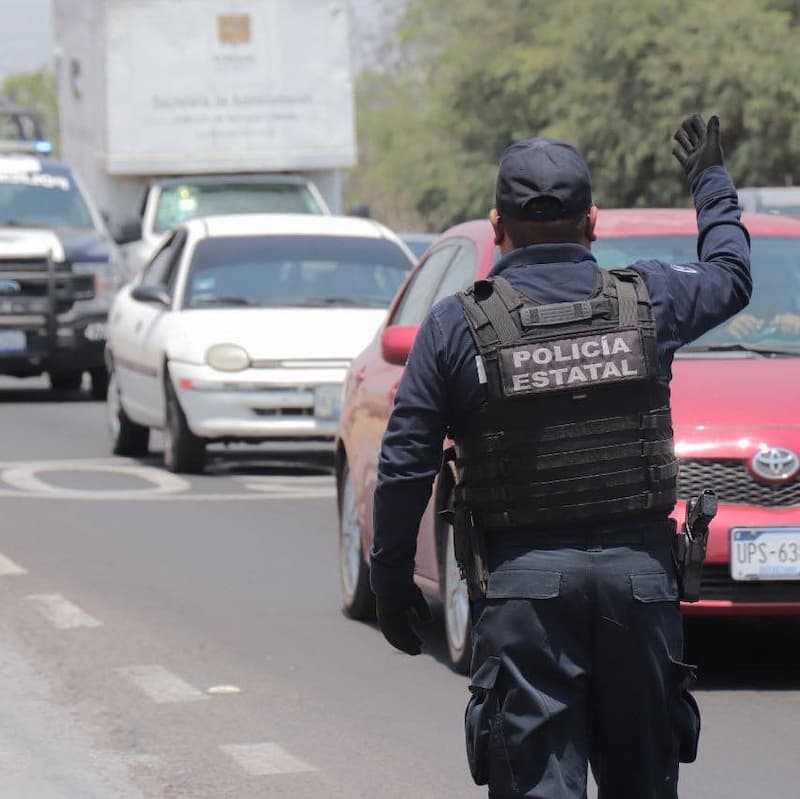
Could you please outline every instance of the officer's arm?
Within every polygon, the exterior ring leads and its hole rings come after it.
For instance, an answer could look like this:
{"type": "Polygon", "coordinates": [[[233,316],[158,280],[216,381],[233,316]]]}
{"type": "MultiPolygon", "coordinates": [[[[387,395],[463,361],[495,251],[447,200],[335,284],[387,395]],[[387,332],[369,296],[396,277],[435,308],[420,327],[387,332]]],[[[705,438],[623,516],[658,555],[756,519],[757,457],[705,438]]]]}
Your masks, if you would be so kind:
{"type": "Polygon", "coordinates": [[[412,584],[417,534],[420,522],[431,494],[432,484],[441,466],[446,424],[446,398],[445,361],[441,329],[433,314],[429,316],[420,327],[396,396],[395,404],[382,443],[374,502],[374,543],[371,555],[371,585],[377,596],[400,600],[412,584]]]}
{"type": "Polygon", "coordinates": [[[689,264],[661,264],[666,291],[670,301],[676,342],[679,346],[692,341],[740,311],[748,304],[752,291],[752,281],[750,271],[750,242],[748,232],[742,224],[736,189],[724,166],[712,166],[699,174],[693,183],[692,190],[698,221],[698,262],[689,264]]]}

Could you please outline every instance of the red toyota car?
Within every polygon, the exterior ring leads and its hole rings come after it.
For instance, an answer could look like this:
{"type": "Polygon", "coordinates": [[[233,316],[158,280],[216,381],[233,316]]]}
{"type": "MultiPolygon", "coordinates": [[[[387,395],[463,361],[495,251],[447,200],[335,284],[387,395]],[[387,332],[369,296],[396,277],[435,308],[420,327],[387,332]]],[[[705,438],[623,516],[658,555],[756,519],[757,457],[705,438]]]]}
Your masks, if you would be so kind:
{"type": "MultiPolygon", "coordinates": [[[[711,528],[700,603],[683,605],[686,613],[712,615],[800,615],[800,219],[752,214],[743,216],[752,238],[753,299],[743,312],[677,353],[673,368],[672,399],[676,447],[681,464],[677,518],[682,520],[685,500],[707,487],[716,490],[721,504],[711,528]]],[[[353,361],[346,380],[336,454],[340,518],[340,567],[345,611],[355,618],[367,618],[375,611],[368,583],[368,554],[372,541],[372,505],[381,440],[417,326],[436,302],[487,275],[497,257],[489,222],[477,221],[455,226],[437,239],[400,289],[384,325],[367,349],[353,361]]],[[[462,670],[468,665],[470,650],[467,595],[454,560],[451,528],[436,512],[448,507],[455,478],[450,463],[444,463],[421,524],[415,576],[423,591],[443,602],[447,642],[454,668],[462,670]]],[[[696,261],[696,218],[693,210],[600,210],[593,252],[603,268],[619,267],[647,257],[678,264],[696,261]]]]}

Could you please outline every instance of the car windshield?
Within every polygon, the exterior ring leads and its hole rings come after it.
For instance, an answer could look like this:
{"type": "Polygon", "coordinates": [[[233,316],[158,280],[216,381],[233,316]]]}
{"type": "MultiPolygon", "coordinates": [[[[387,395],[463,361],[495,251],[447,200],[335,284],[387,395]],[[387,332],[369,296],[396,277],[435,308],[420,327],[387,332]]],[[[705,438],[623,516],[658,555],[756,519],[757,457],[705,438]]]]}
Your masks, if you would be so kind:
{"type": "Polygon", "coordinates": [[[156,232],[164,232],[195,217],[213,215],[263,213],[322,214],[323,210],[307,187],[303,184],[243,181],[219,183],[183,183],[162,188],[157,208],[154,228],[156,232]]]}
{"type": "Polygon", "coordinates": [[[408,257],[398,245],[388,240],[328,235],[262,236],[212,237],[199,242],[192,256],[184,301],[185,308],[208,308],[226,306],[281,307],[364,307],[387,308],[411,267],[408,257]]]}
{"type": "MultiPolygon", "coordinates": [[[[751,263],[754,287],[752,298],[748,307],[728,321],[710,331],[683,349],[684,352],[727,349],[745,351],[765,352],[800,351],[800,238],[769,236],[752,236],[751,263]]],[[[692,236],[640,236],[606,238],[598,239],[591,248],[600,265],[607,269],[629,264],[641,259],[655,259],[674,264],[677,269],[697,261],[696,238],[692,236]]]]}
{"type": "Polygon", "coordinates": [[[69,176],[64,174],[51,174],[33,169],[29,171],[7,168],[0,162],[0,226],[39,228],[59,228],[94,229],[94,223],[88,208],[77,186],[69,176]]]}

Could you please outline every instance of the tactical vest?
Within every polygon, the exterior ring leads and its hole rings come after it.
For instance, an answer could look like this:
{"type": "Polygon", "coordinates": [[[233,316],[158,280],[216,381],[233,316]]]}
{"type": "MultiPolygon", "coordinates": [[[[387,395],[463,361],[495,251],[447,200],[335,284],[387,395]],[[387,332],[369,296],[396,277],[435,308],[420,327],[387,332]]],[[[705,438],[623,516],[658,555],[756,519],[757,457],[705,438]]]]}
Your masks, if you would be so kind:
{"type": "Polygon", "coordinates": [[[584,301],[544,305],[520,294],[501,276],[479,282],[459,295],[479,355],[475,361],[480,381],[488,385],[488,401],[464,429],[454,430],[456,474],[455,508],[471,525],[488,530],[516,527],[550,527],[612,524],[626,515],[650,513],[664,517],[675,504],[678,463],[675,459],[668,388],[660,382],[652,305],[643,279],[633,270],[602,270],[592,295],[584,301]]]}

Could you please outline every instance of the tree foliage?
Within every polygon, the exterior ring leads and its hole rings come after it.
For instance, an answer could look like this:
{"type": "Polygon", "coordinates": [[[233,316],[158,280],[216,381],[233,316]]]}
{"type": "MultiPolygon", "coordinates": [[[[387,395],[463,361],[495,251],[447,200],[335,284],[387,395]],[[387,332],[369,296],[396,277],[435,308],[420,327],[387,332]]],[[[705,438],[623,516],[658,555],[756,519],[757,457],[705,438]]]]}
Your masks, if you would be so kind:
{"type": "Polygon", "coordinates": [[[593,172],[596,202],[603,207],[686,204],[688,196],[672,154],[671,136],[683,117],[695,111],[720,114],[727,165],[739,185],[780,185],[800,179],[800,15],[796,0],[736,0],[723,4],[713,0],[502,0],[489,5],[480,0],[410,0],[386,53],[386,61],[362,76],[359,88],[359,137],[362,159],[351,186],[386,222],[404,227],[415,222],[433,230],[486,213],[492,202],[497,159],[511,141],[542,134],[574,142],[583,152],[593,172]]]}

